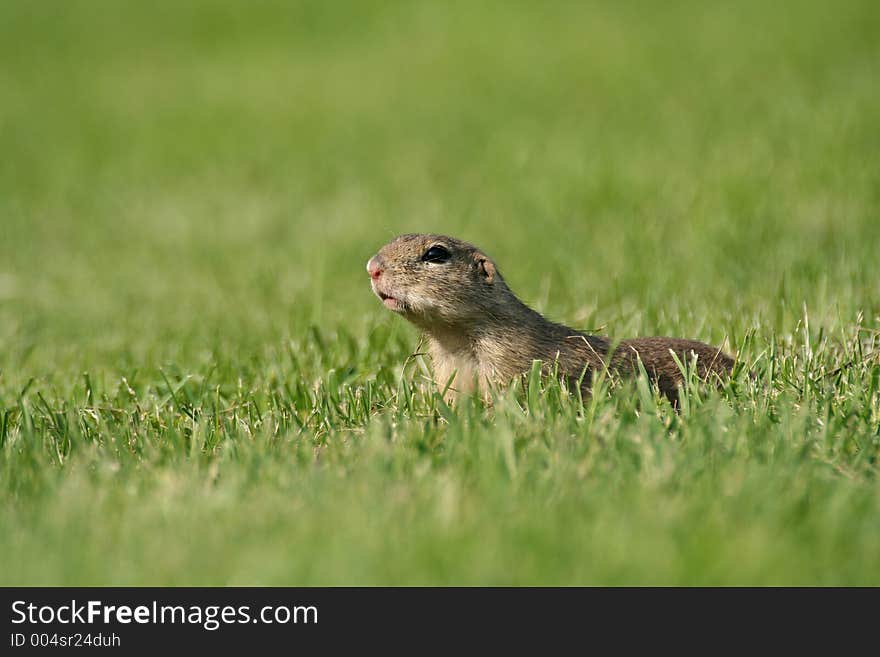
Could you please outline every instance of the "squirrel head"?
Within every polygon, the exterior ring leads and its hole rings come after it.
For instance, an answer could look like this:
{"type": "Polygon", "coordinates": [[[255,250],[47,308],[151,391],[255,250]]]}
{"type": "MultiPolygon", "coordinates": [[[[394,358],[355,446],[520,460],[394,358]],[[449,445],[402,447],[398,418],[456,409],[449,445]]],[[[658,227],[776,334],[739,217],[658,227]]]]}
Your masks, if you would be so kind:
{"type": "Polygon", "coordinates": [[[373,291],[388,309],[400,314],[413,323],[427,330],[444,326],[453,327],[487,315],[510,293],[494,262],[484,253],[472,244],[451,237],[434,234],[406,234],[398,237],[382,247],[366,264],[373,291]]]}

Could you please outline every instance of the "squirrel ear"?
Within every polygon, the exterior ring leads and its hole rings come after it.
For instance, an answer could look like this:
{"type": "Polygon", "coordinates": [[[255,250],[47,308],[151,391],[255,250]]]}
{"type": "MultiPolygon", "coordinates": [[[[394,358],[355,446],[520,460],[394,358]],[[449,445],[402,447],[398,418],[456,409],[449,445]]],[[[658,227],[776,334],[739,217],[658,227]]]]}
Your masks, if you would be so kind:
{"type": "Polygon", "coordinates": [[[483,254],[478,252],[475,256],[478,272],[485,278],[486,282],[491,283],[494,281],[496,270],[494,263],[489,258],[483,254]]]}

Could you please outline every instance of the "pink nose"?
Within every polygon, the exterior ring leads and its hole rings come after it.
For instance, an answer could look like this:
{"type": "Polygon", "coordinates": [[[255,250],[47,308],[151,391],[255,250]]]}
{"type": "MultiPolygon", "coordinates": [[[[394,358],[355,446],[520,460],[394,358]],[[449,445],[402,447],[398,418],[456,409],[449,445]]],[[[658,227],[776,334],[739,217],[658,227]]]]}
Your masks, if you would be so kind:
{"type": "Polygon", "coordinates": [[[374,257],[369,260],[367,264],[367,270],[370,275],[372,279],[377,280],[381,275],[383,270],[380,265],[378,258],[374,256],[374,257]]]}

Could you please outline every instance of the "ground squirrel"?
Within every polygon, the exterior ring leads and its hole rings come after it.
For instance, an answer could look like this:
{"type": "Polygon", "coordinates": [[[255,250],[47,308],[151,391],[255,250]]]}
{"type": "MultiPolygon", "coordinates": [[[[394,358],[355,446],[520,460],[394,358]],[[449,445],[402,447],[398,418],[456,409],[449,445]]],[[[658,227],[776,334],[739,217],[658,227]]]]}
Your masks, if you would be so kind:
{"type": "Polygon", "coordinates": [[[580,381],[585,391],[589,391],[593,373],[607,366],[611,373],[628,374],[638,372],[638,359],[662,393],[675,405],[682,374],[673,357],[673,351],[682,363],[690,363],[696,354],[698,375],[704,379],[730,373],[735,362],[718,348],[693,340],[662,337],[647,337],[621,341],[608,358],[613,342],[607,338],[590,335],[550,321],[523,303],[508,287],[493,261],[477,247],[457,239],[436,234],[406,234],[398,237],[381,248],[366,264],[373,291],[388,309],[398,313],[424,331],[428,339],[436,383],[442,390],[452,381],[451,390],[462,392],[492,384],[505,384],[531,369],[533,360],[539,360],[555,370],[572,384],[580,381]]]}

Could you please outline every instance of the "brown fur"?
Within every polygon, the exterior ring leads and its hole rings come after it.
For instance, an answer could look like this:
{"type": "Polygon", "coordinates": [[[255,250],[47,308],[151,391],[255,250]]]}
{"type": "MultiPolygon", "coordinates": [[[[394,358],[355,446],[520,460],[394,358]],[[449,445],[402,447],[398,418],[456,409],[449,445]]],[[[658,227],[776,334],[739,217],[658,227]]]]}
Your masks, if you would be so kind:
{"type": "Polygon", "coordinates": [[[735,362],[718,348],[696,341],[676,338],[648,337],[622,341],[608,358],[612,343],[608,339],[590,335],[550,321],[524,304],[508,287],[493,261],[475,246],[451,237],[431,234],[410,234],[400,236],[384,246],[368,263],[374,292],[392,309],[423,330],[428,338],[436,383],[442,389],[452,382],[452,390],[471,391],[488,383],[503,384],[530,370],[533,360],[541,360],[548,368],[558,364],[558,371],[571,382],[582,380],[584,390],[589,391],[593,373],[607,366],[612,375],[637,373],[639,358],[652,380],[673,403],[677,403],[677,388],[683,378],[671,352],[675,353],[682,363],[691,364],[694,353],[697,357],[697,373],[703,379],[730,373],[735,362]],[[451,254],[447,262],[424,262],[421,257],[431,246],[442,246],[451,254]]]}

